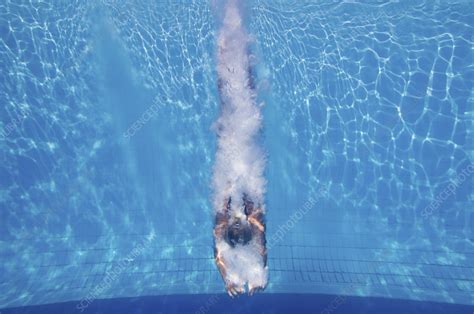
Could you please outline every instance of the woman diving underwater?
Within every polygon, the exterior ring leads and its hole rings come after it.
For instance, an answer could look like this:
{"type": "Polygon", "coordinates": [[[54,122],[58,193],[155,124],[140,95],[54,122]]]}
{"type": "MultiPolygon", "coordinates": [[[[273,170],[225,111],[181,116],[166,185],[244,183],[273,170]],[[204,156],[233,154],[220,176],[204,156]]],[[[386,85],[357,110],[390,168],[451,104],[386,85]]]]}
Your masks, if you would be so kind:
{"type": "Polygon", "coordinates": [[[234,296],[245,291],[244,285],[247,281],[250,296],[257,291],[265,288],[266,282],[266,273],[267,255],[265,245],[265,227],[263,210],[259,207],[255,207],[253,202],[244,194],[242,201],[242,207],[235,210],[232,209],[232,201],[230,197],[223,203],[223,211],[217,213],[215,222],[214,235],[216,244],[215,249],[215,260],[226,286],[229,295],[234,296]],[[249,267],[249,269],[237,269],[235,262],[245,263],[244,267],[249,267]],[[249,272],[251,276],[242,275],[241,271],[245,272],[249,272]],[[231,253],[237,253],[241,256],[236,255],[231,253]]]}
{"type": "Polygon", "coordinates": [[[215,262],[225,283],[227,292],[232,296],[245,292],[247,286],[249,295],[266,287],[268,274],[264,216],[265,208],[263,203],[265,186],[264,172],[265,164],[265,155],[259,145],[258,138],[261,127],[262,118],[257,98],[252,66],[255,58],[250,53],[249,45],[253,40],[242,24],[239,1],[227,0],[223,7],[223,17],[217,40],[217,62],[218,88],[220,100],[220,115],[215,124],[218,139],[213,179],[215,216],[214,243],[215,262]]]}

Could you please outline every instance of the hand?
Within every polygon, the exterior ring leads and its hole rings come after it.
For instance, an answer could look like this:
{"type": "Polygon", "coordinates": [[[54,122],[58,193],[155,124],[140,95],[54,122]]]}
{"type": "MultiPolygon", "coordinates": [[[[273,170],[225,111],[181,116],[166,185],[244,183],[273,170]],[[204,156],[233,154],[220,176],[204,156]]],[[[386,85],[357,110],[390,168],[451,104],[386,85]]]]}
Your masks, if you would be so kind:
{"type": "Polygon", "coordinates": [[[253,287],[249,286],[249,296],[252,296],[255,292],[262,291],[265,289],[265,286],[257,286],[253,287]]]}
{"type": "Polygon", "coordinates": [[[243,286],[239,286],[231,283],[228,283],[226,286],[227,294],[228,292],[229,296],[234,297],[245,292],[245,290],[243,286]]]}

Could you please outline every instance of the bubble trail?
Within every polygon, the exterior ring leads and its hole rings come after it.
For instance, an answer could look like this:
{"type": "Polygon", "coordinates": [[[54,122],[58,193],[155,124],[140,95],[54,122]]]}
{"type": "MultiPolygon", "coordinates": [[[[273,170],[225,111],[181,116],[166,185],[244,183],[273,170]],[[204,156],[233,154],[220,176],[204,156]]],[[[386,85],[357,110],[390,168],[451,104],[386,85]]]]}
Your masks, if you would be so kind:
{"type": "Polygon", "coordinates": [[[229,0],[222,6],[222,19],[217,39],[217,70],[220,101],[220,115],[214,126],[218,137],[213,179],[214,199],[214,206],[216,213],[216,220],[214,231],[216,264],[225,282],[229,295],[234,296],[245,291],[246,285],[250,294],[266,287],[268,274],[264,216],[265,212],[264,202],[265,180],[264,176],[265,160],[264,152],[259,143],[259,132],[262,126],[262,116],[257,100],[257,94],[252,72],[255,58],[251,53],[252,36],[246,31],[243,23],[240,2],[233,0],[229,0]]]}
{"type": "MultiPolygon", "coordinates": [[[[223,200],[228,197],[238,201],[245,192],[255,203],[263,203],[263,197],[265,186],[264,170],[265,166],[265,155],[258,142],[258,137],[262,124],[262,117],[256,96],[252,74],[253,58],[249,51],[251,37],[246,31],[242,23],[241,10],[238,5],[238,1],[230,0],[225,4],[222,25],[218,35],[217,54],[217,65],[218,83],[221,105],[220,116],[215,125],[218,139],[213,181],[214,193],[214,206],[217,210],[221,210],[223,200]]],[[[237,203],[239,207],[243,204],[237,203]]]]}

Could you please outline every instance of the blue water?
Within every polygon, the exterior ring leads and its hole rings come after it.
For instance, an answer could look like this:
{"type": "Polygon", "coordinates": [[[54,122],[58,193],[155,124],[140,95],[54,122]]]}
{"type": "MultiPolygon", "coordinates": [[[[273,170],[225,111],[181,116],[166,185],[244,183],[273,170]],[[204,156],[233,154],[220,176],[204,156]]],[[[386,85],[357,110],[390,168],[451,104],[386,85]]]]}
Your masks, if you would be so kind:
{"type": "Polygon", "coordinates": [[[24,313],[80,313],[81,304],[85,313],[119,313],[111,304],[122,304],[121,310],[128,313],[152,313],[149,307],[106,300],[155,296],[162,313],[198,311],[208,300],[208,293],[221,296],[209,311],[217,311],[230,302],[239,308],[255,301],[256,311],[264,312],[259,302],[268,301],[267,314],[285,310],[284,304],[300,306],[304,300],[315,305],[302,310],[322,312],[336,299],[344,302],[330,313],[358,311],[380,313],[396,303],[401,312],[472,312],[474,291],[473,88],[474,2],[466,0],[434,1],[246,1],[246,26],[255,37],[256,73],[259,95],[264,102],[262,144],[267,156],[266,181],[267,237],[272,245],[269,250],[269,284],[263,295],[231,301],[224,297],[224,285],[213,262],[211,182],[217,138],[211,127],[219,114],[215,56],[218,13],[208,1],[8,1],[0,1],[0,312],[24,313]],[[310,198],[318,200],[300,219],[291,220],[310,198]],[[186,310],[171,304],[191,304],[186,310]],[[45,308],[42,304],[56,304],[56,308],[45,308]],[[298,301],[296,294],[308,296],[298,301]]]}

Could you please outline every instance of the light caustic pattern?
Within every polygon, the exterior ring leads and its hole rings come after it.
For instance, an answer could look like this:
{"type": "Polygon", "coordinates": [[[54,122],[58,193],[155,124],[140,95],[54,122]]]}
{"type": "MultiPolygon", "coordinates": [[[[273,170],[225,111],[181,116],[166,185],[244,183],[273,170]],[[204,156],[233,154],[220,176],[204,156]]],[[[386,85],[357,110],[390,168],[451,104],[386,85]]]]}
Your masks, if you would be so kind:
{"type": "Polygon", "coordinates": [[[209,127],[215,119],[218,104],[215,92],[213,18],[209,8],[198,3],[171,1],[148,1],[136,5],[134,1],[111,1],[27,2],[1,1],[0,6],[0,296],[0,308],[86,299],[148,234],[157,234],[155,238],[97,298],[108,298],[141,294],[146,295],[175,291],[178,284],[188,291],[198,289],[199,273],[191,271],[182,272],[183,265],[198,258],[199,268],[216,273],[215,282],[222,286],[212,260],[212,206],[209,200],[213,153],[213,137],[209,127]],[[150,109],[154,115],[132,136],[125,138],[124,133],[150,109]]]}
{"type": "MultiPolygon", "coordinates": [[[[468,1],[363,1],[350,3],[302,1],[291,5],[283,1],[259,1],[252,12],[251,31],[259,35],[259,45],[271,85],[272,103],[264,108],[265,130],[272,129],[272,138],[268,139],[268,184],[267,207],[288,216],[323,185],[328,187],[327,200],[320,203],[306,215],[304,222],[298,226],[293,238],[287,238],[280,249],[295,258],[325,259],[318,264],[304,263],[296,269],[316,269],[296,282],[357,282],[367,287],[354,289],[353,293],[377,294],[388,286],[400,291],[387,294],[415,298],[424,294],[411,293],[412,289],[425,289],[434,296],[439,290],[443,299],[454,300],[457,294],[466,302],[473,302],[474,281],[469,277],[474,261],[474,214],[473,175],[467,175],[473,164],[473,3],[468,1]],[[445,272],[452,266],[459,270],[459,275],[433,275],[433,271],[445,272]],[[360,262],[360,269],[349,271],[355,278],[339,276],[360,262]],[[306,243],[300,254],[286,247],[306,243]],[[326,260],[334,260],[343,266],[326,266],[326,260]],[[328,267],[332,269],[328,275],[318,273],[328,267]],[[441,194],[443,201],[430,205],[441,194]]],[[[293,280],[283,271],[280,275],[282,281],[293,280]]]]}
{"type": "MultiPolygon", "coordinates": [[[[149,234],[157,234],[154,241],[99,298],[176,293],[223,292],[222,282],[213,262],[212,239],[213,200],[209,200],[216,145],[210,126],[220,114],[214,62],[218,26],[208,3],[188,1],[0,1],[0,308],[85,299],[98,283],[149,234]],[[155,115],[126,142],[123,133],[151,107],[155,115]]],[[[474,263],[472,174],[461,180],[461,175],[473,161],[473,55],[473,1],[405,1],[249,1],[247,30],[258,38],[258,76],[269,81],[268,100],[263,110],[264,146],[268,154],[266,196],[268,238],[323,187],[326,192],[269,252],[270,284],[266,292],[305,292],[338,293],[351,284],[350,294],[387,296],[474,304],[473,267],[474,263]],[[455,181],[459,183],[447,199],[434,206],[430,204],[455,181]]]]}

